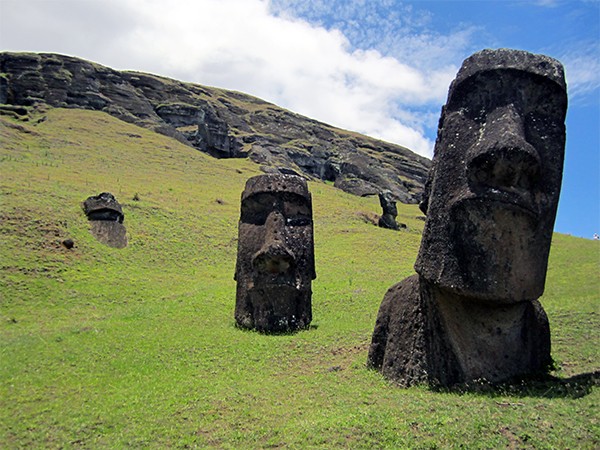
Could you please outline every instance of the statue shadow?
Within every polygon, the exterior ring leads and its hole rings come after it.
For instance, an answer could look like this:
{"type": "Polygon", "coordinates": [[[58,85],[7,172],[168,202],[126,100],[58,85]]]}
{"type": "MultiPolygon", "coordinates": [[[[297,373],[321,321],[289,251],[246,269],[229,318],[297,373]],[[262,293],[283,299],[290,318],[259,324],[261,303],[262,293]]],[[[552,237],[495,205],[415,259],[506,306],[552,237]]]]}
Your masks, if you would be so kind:
{"type": "Polygon", "coordinates": [[[591,393],[593,388],[600,386],[600,370],[580,374],[567,378],[561,378],[549,374],[540,376],[516,379],[502,383],[494,384],[487,382],[478,381],[439,390],[449,392],[478,394],[492,397],[509,396],[524,397],[551,398],[566,398],[575,399],[584,397],[591,393]]]}
{"type": "Polygon", "coordinates": [[[243,332],[256,333],[260,335],[269,336],[290,336],[309,331],[318,329],[319,325],[317,324],[311,324],[306,327],[302,327],[297,329],[289,330],[290,329],[273,331],[247,328],[240,326],[236,323],[233,324],[233,327],[243,332]]]}

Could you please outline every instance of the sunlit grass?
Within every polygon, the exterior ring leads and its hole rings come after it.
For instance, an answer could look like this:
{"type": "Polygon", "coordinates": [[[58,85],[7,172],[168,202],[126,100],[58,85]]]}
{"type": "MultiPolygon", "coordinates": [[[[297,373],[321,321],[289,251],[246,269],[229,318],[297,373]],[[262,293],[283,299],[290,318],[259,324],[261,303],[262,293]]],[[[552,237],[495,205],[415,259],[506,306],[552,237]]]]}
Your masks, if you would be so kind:
{"type": "Polygon", "coordinates": [[[39,124],[0,119],[0,448],[93,447],[340,448],[598,448],[597,388],[590,388],[591,372],[598,370],[599,243],[556,234],[551,254],[544,304],[553,330],[553,355],[564,383],[534,384],[499,390],[463,393],[433,392],[423,388],[398,389],[364,366],[378,306],[387,288],[412,273],[423,224],[417,206],[399,205],[399,218],[409,229],[398,232],[380,229],[364,221],[360,214],[379,214],[378,199],[353,197],[321,182],[310,182],[314,205],[317,278],[313,284],[313,327],[293,335],[269,336],[236,329],[233,318],[235,284],[233,280],[240,195],[247,178],[259,173],[257,166],[245,160],[216,160],[177,142],[94,111],[50,110],[39,124]],[[117,251],[94,240],[80,205],[86,197],[105,191],[113,193],[123,206],[130,245],[117,251]],[[69,236],[77,246],[69,251],[59,244],[69,236]]]}

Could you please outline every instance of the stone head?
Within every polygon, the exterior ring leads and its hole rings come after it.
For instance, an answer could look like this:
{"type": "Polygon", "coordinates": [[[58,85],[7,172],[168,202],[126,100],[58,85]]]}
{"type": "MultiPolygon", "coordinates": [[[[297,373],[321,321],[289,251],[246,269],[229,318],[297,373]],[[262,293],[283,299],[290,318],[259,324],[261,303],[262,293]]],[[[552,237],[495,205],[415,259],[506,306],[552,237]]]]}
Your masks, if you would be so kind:
{"type": "Polygon", "coordinates": [[[388,214],[394,217],[398,215],[397,209],[396,202],[391,191],[386,190],[378,193],[379,200],[384,214],[388,214]]]}
{"type": "Polygon", "coordinates": [[[466,59],[450,87],[447,102],[442,109],[433,161],[421,206],[427,217],[421,246],[415,268],[421,276],[442,288],[464,296],[501,303],[509,303],[538,298],[543,292],[551,239],[561,184],[565,142],[566,88],[562,65],[550,57],[514,50],[482,50],[466,59]]]}
{"type": "Polygon", "coordinates": [[[238,251],[235,278],[237,282],[236,307],[236,320],[239,325],[246,328],[254,328],[264,331],[287,331],[307,327],[311,320],[311,282],[315,278],[314,247],[311,196],[306,182],[302,177],[291,175],[270,174],[253,177],[248,180],[241,199],[241,214],[239,224],[238,251]]]}

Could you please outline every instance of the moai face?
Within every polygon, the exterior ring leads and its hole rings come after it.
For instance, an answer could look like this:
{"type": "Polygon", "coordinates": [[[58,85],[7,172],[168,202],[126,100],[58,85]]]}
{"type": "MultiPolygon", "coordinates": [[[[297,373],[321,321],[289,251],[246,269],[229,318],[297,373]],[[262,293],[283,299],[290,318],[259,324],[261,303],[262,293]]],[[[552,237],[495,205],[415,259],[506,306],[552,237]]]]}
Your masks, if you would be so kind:
{"type": "Polygon", "coordinates": [[[269,174],[250,178],[242,195],[241,214],[239,225],[238,252],[235,277],[237,285],[235,317],[239,326],[267,332],[291,331],[308,327],[312,318],[311,305],[311,282],[315,277],[312,204],[306,181],[298,176],[269,174]]]}
{"type": "Polygon", "coordinates": [[[396,202],[391,192],[389,191],[383,191],[378,194],[379,199],[383,212],[383,214],[387,214],[395,218],[398,214],[397,209],[396,202]]]}
{"type": "Polygon", "coordinates": [[[543,293],[549,250],[561,184],[565,142],[566,88],[562,66],[554,59],[521,51],[501,49],[482,51],[465,60],[449,91],[448,100],[442,111],[432,166],[422,207],[427,216],[421,247],[415,268],[422,277],[444,289],[469,297],[502,303],[536,299],[543,293]]]}

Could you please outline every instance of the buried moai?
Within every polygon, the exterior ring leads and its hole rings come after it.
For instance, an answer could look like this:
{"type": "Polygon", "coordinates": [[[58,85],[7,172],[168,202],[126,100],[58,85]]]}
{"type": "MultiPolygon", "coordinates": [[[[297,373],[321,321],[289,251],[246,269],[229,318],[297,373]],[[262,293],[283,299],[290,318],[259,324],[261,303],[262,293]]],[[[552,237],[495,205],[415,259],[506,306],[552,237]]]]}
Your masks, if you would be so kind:
{"type": "Polygon", "coordinates": [[[398,213],[395,199],[390,191],[383,191],[378,194],[379,199],[383,212],[382,216],[379,218],[378,225],[380,227],[395,230],[407,227],[403,224],[398,224],[396,220],[398,213]]]}
{"type": "Polygon", "coordinates": [[[538,299],[543,292],[549,251],[561,183],[565,141],[566,87],[561,63],[551,58],[515,50],[483,50],[466,59],[450,87],[447,102],[442,110],[432,167],[430,171],[421,208],[427,217],[415,269],[417,273],[389,289],[380,307],[369,351],[368,365],[381,371],[384,376],[404,386],[421,383],[433,386],[448,386],[480,379],[495,382],[546,372],[551,364],[549,322],[538,299]]]}
{"type": "Polygon", "coordinates": [[[234,277],[237,282],[235,317],[238,326],[265,332],[286,332],[307,328],[312,320],[311,291],[312,280],[316,278],[315,269],[312,212],[312,202],[306,181],[298,176],[273,174],[250,177],[242,194],[239,227],[237,262],[234,277]]]}
{"type": "Polygon", "coordinates": [[[122,207],[111,193],[104,192],[96,196],[88,197],[82,204],[83,210],[91,224],[91,232],[98,241],[111,247],[118,248],[123,248],[127,246],[127,240],[126,229],[123,224],[124,218],[122,207]]]}

